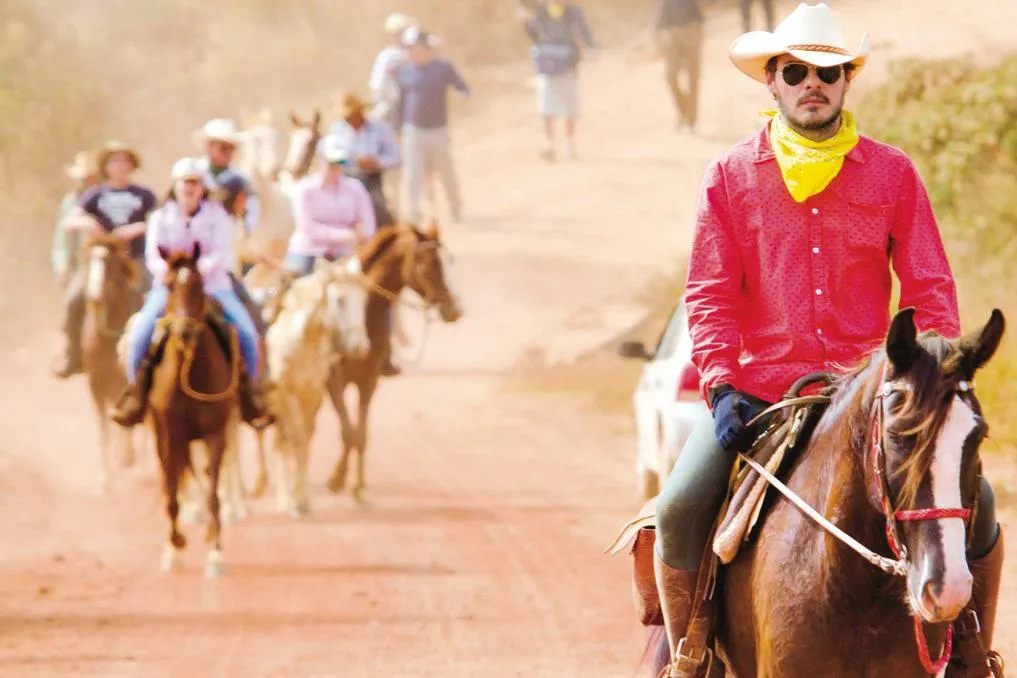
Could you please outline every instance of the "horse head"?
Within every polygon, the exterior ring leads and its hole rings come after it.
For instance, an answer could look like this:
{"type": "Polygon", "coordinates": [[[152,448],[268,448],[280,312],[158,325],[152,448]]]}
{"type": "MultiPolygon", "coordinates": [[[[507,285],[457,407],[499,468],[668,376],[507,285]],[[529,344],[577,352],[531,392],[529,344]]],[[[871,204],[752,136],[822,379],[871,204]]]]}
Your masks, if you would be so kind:
{"type": "Polygon", "coordinates": [[[865,475],[870,501],[885,515],[887,538],[896,557],[907,564],[907,597],[913,612],[929,624],[955,620],[971,597],[972,577],[967,564],[966,553],[981,485],[979,448],[989,430],[973,388],[975,373],[993,356],[1001,341],[1005,325],[1002,313],[994,309],[985,327],[956,341],[949,341],[933,332],[917,333],[913,309],[904,309],[893,318],[884,349],[873,357],[873,401],[867,418],[865,475]]]}
{"type": "Polygon", "coordinates": [[[101,233],[92,236],[84,245],[87,261],[87,271],[85,293],[86,299],[91,302],[113,305],[118,299],[131,298],[128,293],[137,283],[139,275],[135,263],[130,259],[128,244],[115,235],[101,233]]]}
{"type": "Polygon", "coordinates": [[[409,253],[404,262],[404,283],[416,292],[424,301],[428,308],[437,308],[444,322],[456,322],[463,314],[461,299],[453,283],[453,270],[454,258],[442,240],[440,230],[435,220],[425,230],[415,229],[416,242],[411,244],[409,253]]]}
{"type": "Polygon", "coordinates": [[[171,328],[172,334],[185,346],[193,346],[197,339],[204,323],[207,298],[205,294],[201,275],[197,265],[201,252],[199,243],[195,243],[192,253],[172,252],[159,246],[159,254],[168,266],[163,280],[168,292],[168,298],[165,316],[171,328]]]}
{"type": "Polygon", "coordinates": [[[290,133],[290,138],[283,169],[295,180],[306,176],[310,170],[315,156],[318,144],[322,136],[321,127],[321,115],[319,110],[315,109],[313,116],[309,121],[304,121],[295,113],[291,111],[290,118],[293,127],[290,133]]]}
{"type": "Polygon", "coordinates": [[[338,337],[343,354],[361,360],[371,348],[366,327],[366,309],[368,294],[360,282],[361,272],[359,257],[352,256],[335,262],[317,261],[314,274],[323,278],[325,297],[325,323],[333,334],[338,337]]]}

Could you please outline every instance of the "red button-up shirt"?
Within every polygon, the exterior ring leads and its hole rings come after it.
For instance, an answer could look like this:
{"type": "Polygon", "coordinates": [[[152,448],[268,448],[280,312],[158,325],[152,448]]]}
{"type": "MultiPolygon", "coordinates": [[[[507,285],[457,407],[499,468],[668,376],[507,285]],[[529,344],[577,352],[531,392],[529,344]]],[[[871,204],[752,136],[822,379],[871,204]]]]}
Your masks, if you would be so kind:
{"type": "Polygon", "coordinates": [[[787,191],[770,145],[768,127],[715,160],[708,168],[698,197],[697,223],[685,295],[694,350],[691,358],[701,374],[701,394],[721,382],[774,403],[797,378],[814,371],[846,371],[884,340],[890,323],[891,263],[901,283],[900,307],[914,306],[919,330],[934,330],[951,339],[960,335],[955,285],[925,188],[910,159],[900,150],[864,137],[848,155],[839,174],[823,192],[797,204],[787,191]]]}

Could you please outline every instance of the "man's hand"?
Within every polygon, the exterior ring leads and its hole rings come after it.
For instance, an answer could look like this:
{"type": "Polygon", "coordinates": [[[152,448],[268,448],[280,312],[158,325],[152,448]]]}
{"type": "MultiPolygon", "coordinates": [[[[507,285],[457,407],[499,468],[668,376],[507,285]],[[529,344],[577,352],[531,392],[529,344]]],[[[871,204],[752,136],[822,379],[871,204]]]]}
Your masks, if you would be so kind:
{"type": "Polygon", "coordinates": [[[144,222],[137,222],[116,227],[112,233],[119,237],[126,242],[129,242],[144,234],[147,228],[147,224],[144,222]]]}
{"type": "Polygon", "coordinates": [[[712,408],[716,437],[721,447],[728,452],[747,452],[751,447],[757,434],[757,426],[749,427],[748,423],[764,410],[766,405],[742,392],[727,387],[720,391],[713,397],[712,408]]]}
{"type": "Polygon", "coordinates": [[[356,161],[358,168],[364,171],[373,172],[380,171],[381,167],[378,158],[371,156],[361,156],[356,161]]]}

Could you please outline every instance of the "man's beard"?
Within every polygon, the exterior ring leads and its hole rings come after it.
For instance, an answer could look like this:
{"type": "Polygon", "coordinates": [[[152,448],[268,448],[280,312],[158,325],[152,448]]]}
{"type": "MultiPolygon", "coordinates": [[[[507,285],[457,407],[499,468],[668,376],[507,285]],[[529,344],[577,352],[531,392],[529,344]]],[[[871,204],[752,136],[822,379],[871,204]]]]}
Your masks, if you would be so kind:
{"type": "Polygon", "coordinates": [[[779,109],[784,119],[788,124],[791,129],[800,134],[804,132],[826,132],[831,131],[836,132],[836,128],[839,126],[843,105],[843,95],[839,103],[834,108],[830,115],[822,119],[816,120],[805,121],[794,116],[792,112],[788,111],[783,102],[779,102],[779,109]]]}

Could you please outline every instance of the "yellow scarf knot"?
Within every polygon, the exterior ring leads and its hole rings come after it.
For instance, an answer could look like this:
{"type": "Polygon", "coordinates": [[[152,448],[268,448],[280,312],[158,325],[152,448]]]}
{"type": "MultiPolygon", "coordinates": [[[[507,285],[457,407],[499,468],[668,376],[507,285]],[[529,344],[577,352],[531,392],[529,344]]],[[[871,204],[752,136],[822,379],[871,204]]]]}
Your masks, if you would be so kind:
{"type": "Polygon", "coordinates": [[[799,203],[821,192],[832,182],[843,166],[844,158],[857,144],[859,140],[855,117],[850,111],[842,111],[840,130],[828,140],[817,142],[802,136],[790,128],[782,116],[775,110],[768,110],[761,113],[772,118],[769,135],[770,143],[781,171],[784,182],[792,198],[799,203]]]}

